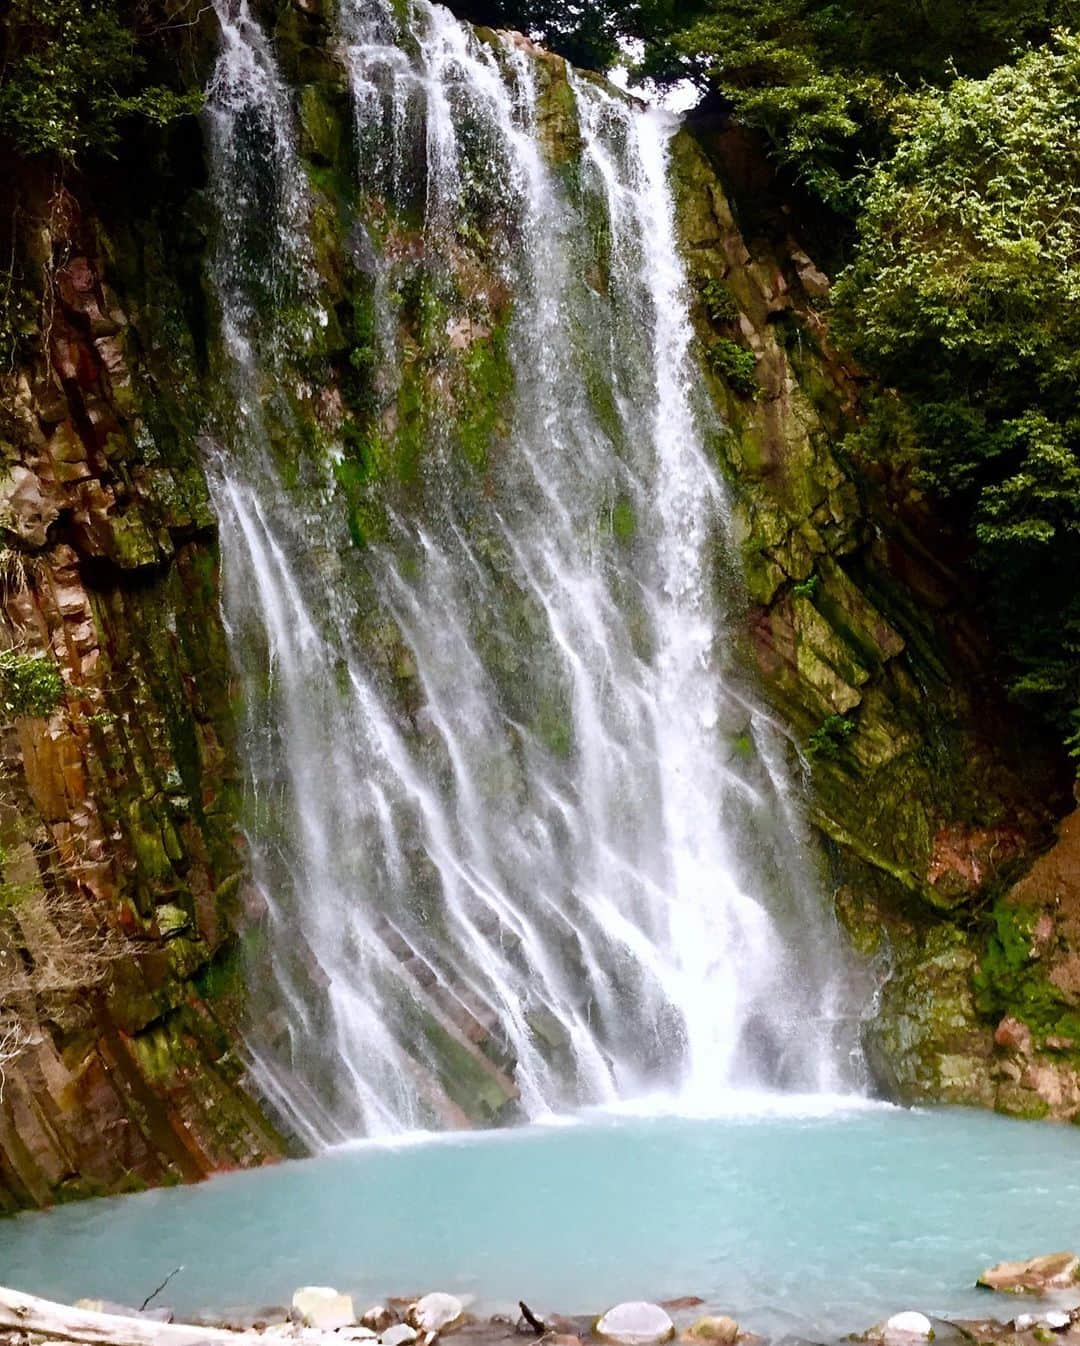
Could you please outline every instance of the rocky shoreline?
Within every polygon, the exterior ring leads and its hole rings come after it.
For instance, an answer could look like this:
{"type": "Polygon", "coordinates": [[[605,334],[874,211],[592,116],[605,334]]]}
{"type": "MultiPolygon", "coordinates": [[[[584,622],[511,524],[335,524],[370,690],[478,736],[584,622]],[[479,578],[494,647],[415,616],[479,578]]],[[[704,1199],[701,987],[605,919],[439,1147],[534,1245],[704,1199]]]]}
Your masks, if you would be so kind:
{"type": "MultiPolygon", "coordinates": [[[[339,1346],[356,1342],[379,1346],[434,1346],[452,1336],[454,1346],[507,1346],[527,1340],[535,1346],[662,1346],[673,1341],[688,1346],[757,1346],[766,1339],[743,1329],[733,1316],[708,1312],[706,1302],[693,1296],[663,1302],[625,1301],[597,1315],[538,1314],[522,1301],[519,1315],[476,1316],[469,1312],[469,1299],[435,1291],[416,1298],[389,1298],[358,1312],[351,1296],[328,1286],[307,1286],[296,1290],[289,1307],[270,1307],[243,1314],[196,1314],[176,1323],[172,1309],[148,1306],[164,1286],[138,1309],[99,1300],[79,1300],[72,1307],[0,1287],[0,1346],[45,1346],[49,1343],[96,1343],[100,1346],[239,1346],[243,1343],[296,1343],[300,1346],[339,1346]]],[[[933,1318],[913,1308],[901,1311],[846,1341],[874,1346],[923,1346],[931,1341],[946,1346],[1080,1346],[1080,1258],[1068,1251],[1017,1262],[1003,1262],[985,1271],[975,1283],[997,1297],[1008,1295],[1029,1300],[1028,1310],[1010,1316],[964,1319],[933,1318]]],[[[790,1346],[810,1346],[810,1342],[787,1334],[782,1340],[790,1346]]]]}

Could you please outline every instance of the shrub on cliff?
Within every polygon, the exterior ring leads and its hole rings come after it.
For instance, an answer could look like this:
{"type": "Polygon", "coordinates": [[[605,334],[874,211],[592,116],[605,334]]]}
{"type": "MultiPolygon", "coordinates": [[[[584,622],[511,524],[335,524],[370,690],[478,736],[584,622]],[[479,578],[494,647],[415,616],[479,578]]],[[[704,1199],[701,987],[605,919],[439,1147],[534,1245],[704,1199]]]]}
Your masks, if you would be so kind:
{"type": "Polygon", "coordinates": [[[920,93],[896,151],[871,173],[859,221],[857,255],[833,291],[838,333],[881,378],[904,394],[902,412],[915,432],[922,478],[937,494],[954,501],[970,532],[987,607],[1013,665],[1012,691],[1035,702],[1068,734],[1080,729],[1080,365],[1080,38],[1064,36],[979,80],[956,80],[945,93],[920,93]]]}
{"type": "Polygon", "coordinates": [[[124,119],[136,116],[162,123],[198,109],[201,98],[150,78],[150,47],[163,31],[183,20],[179,14],[152,12],[154,7],[122,8],[118,0],[13,0],[0,19],[0,136],[19,156],[55,155],[68,162],[88,151],[108,152],[116,145],[124,119]]]}

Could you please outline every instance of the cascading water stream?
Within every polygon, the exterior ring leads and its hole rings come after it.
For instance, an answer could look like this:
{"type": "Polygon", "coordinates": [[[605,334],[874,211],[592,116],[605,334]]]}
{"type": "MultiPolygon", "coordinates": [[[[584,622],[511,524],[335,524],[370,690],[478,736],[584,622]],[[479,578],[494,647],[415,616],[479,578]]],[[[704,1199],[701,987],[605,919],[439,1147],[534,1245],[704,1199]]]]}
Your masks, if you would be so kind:
{"type": "Polygon", "coordinates": [[[545,139],[547,65],[519,38],[485,44],[441,7],[415,0],[403,25],[383,0],[341,0],[338,54],[350,79],[360,202],[348,246],[370,301],[371,414],[382,444],[406,432],[409,363],[420,358],[398,315],[404,288],[451,284],[457,307],[433,335],[459,360],[497,340],[478,307],[505,293],[507,398],[478,469],[430,419],[410,492],[387,488],[383,527],[359,549],[349,531],[341,424],[302,356],[331,318],[308,234],[318,205],[297,148],[289,91],[251,14],[218,1],[224,38],[207,110],[220,229],[213,276],[222,314],[225,397],[207,458],[221,524],[227,626],[243,684],[252,872],[266,912],[251,957],[252,990],[262,1005],[249,1042],[268,1097],[311,1142],[500,1116],[515,1093],[526,1116],[661,1093],[713,1109],[734,1089],[840,1090],[852,1083],[849,983],[837,938],[814,885],[783,775],[779,734],[747,696],[727,636],[724,493],[705,446],[712,414],[701,395],[668,171],[673,120],[571,75],[580,171],[565,173],[545,139]],[[478,199],[491,219],[480,280],[461,216],[478,199]],[[324,426],[316,444],[304,418],[324,426]]]}

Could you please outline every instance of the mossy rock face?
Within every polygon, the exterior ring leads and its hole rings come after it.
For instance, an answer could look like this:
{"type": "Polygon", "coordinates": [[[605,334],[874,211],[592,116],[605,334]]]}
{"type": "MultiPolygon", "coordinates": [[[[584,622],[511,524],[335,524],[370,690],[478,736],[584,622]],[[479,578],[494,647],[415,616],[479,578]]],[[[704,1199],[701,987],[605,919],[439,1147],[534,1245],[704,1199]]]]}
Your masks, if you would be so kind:
{"type": "Polygon", "coordinates": [[[880,470],[849,453],[850,435],[861,424],[862,389],[831,342],[819,301],[829,284],[795,243],[745,239],[736,223],[747,203],[733,205],[724,185],[724,152],[683,132],[671,144],[679,230],[697,303],[692,314],[703,352],[722,339],[737,342],[753,355],[760,396],[747,399],[706,359],[702,376],[727,423],[714,448],[732,497],[732,539],[742,560],[749,594],[745,645],[762,693],[791,728],[809,772],[807,810],[824,838],[842,917],[856,946],[882,968],[881,1012],[870,1034],[871,1057],[887,1088],[905,1097],[970,1102],[1025,1112],[1070,1115],[1073,1021],[1067,953],[1080,948],[1080,932],[1058,928],[1059,963],[1030,955],[1016,923],[1046,918],[993,905],[1049,838],[1056,810],[1065,804],[1052,752],[983,690],[981,636],[967,614],[965,591],[949,563],[922,540],[935,532],[923,505],[893,491],[880,470]],[[1003,1013],[1030,1027],[1036,1054],[1048,1039],[1057,1045],[1037,1060],[1010,1064],[1005,1078],[993,1034],[1003,1013]]]}
{"type": "Polygon", "coordinates": [[[33,942],[82,911],[81,935],[66,939],[65,983],[44,1006],[31,974],[19,1014],[37,1021],[34,1042],[6,1071],[0,1132],[0,1206],[6,1209],[186,1179],[279,1156],[286,1146],[252,1102],[236,1068],[224,1065],[235,1029],[202,980],[235,921],[240,855],[228,647],[222,627],[214,523],[196,435],[207,420],[201,278],[206,238],[197,197],[175,200],[188,170],[157,179],[154,160],[134,196],[117,182],[98,184],[98,214],[82,213],[73,195],[61,209],[25,183],[23,247],[42,275],[43,248],[56,269],[48,309],[55,346],[29,339],[16,365],[0,374],[4,451],[16,484],[0,514],[5,550],[18,557],[18,575],[9,564],[1,597],[16,641],[32,656],[34,681],[9,677],[1,844],[14,861],[30,856],[21,902],[34,904],[33,923],[0,909],[0,938],[33,968],[33,942]]]}
{"type": "Polygon", "coordinates": [[[894,945],[895,972],[884,988],[878,1017],[868,1036],[880,1072],[903,1101],[939,1101],[993,1106],[996,1092],[988,1070],[992,1052],[992,1031],[979,1022],[973,999],[972,980],[978,958],[959,932],[944,924],[897,939],[894,945]]]}
{"type": "Polygon", "coordinates": [[[541,145],[550,163],[558,168],[580,159],[582,148],[576,98],[568,78],[565,62],[547,53],[541,53],[536,66],[538,75],[537,124],[541,145]]]}

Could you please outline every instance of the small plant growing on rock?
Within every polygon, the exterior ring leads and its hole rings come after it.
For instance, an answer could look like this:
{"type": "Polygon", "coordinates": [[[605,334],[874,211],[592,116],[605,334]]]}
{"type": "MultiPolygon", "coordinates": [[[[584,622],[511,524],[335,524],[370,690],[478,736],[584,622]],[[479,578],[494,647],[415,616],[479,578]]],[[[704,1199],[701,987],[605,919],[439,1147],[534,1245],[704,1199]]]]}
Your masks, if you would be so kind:
{"type": "Polygon", "coordinates": [[[0,706],[7,717],[48,716],[64,698],[65,687],[57,665],[46,656],[26,654],[13,648],[0,652],[0,706]]]}
{"type": "Polygon", "coordinates": [[[702,304],[712,324],[718,326],[734,323],[738,318],[740,310],[725,282],[716,278],[709,278],[701,287],[700,292],[702,304]]]}
{"type": "Polygon", "coordinates": [[[56,664],[46,656],[27,654],[14,649],[0,652],[0,706],[8,717],[49,715],[63,699],[65,690],[64,684],[56,664]]]}
{"type": "Polygon", "coordinates": [[[820,760],[835,760],[839,757],[844,746],[856,729],[856,721],[846,716],[834,714],[827,717],[807,741],[806,752],[809,757],[820,760]]]}
{"type": "Polygon", "coordinates": [[[756,358],[753,352],[742,347],[729,338],[721,338],[708,346],[706,354],[710,367],[714,373],[724,379],[732,390],[741,396],[756,397],[760,389],[756,375],[756,358]]]}

